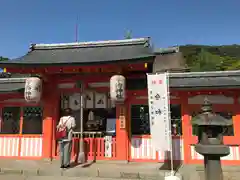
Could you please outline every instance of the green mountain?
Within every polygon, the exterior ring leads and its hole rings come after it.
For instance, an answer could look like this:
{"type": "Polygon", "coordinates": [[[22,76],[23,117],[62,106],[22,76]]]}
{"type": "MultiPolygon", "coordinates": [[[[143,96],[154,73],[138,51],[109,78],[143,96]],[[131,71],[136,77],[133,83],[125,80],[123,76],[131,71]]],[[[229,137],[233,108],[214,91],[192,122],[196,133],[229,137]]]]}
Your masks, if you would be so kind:
{"type": "Polygon", "coordinates": [[[187,64],[191,71],[206,71],[227,70],[235,70],[240,69],[240,45],[233,44],[233,45],[212,46],[200,45],[188,45],[180,46],[180,50],[183,54],[186,60],[186,64],[187,64]]]}

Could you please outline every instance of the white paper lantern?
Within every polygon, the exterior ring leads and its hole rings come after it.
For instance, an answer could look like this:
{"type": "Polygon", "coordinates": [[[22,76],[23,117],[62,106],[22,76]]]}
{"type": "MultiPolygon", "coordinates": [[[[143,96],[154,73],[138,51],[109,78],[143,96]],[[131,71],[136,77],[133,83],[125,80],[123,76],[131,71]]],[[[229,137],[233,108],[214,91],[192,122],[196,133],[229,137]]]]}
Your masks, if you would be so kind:
{"type": "Polygon", "coordinates": [[[29,77],[31,78],[27,78],[25,84],[25,89],[24,96],[26,101],[29,102],[35,102],[35,103],[40,101],[41,100],[42,88],[42,80],[40,78],[36,77],[29,77]]]}
{"type": "Polygon", "coordinates": [[[126,81],[124,76],[120,75],[115,75],[111,77],[110,82],[110,96],[111,100],[115,101],[116,102],[123,102],[125,99],[125,88],[126,84],[125,80],[126,81]]]}

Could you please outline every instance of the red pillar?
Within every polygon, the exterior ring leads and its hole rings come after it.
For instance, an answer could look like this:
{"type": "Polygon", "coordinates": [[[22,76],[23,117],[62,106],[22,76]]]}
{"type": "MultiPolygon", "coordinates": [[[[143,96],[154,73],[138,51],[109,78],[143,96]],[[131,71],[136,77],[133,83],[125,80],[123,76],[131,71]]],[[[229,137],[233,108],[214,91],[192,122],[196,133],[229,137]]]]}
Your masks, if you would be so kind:
{"type": "Polygon", "coordinates": [[[55,131],[53,131],[55,123],[54,122],[56,119],[57,110],[58,104],[58,100],[56,91],[57,91],[55,84],[51,83],[52,82],[47,82],[43,87],[43,118],[43,146],[43,158],[45,158],[51,160],[53,156],[52,151],[53,153],[53,136],[54,138],[53,132],[55,131]]]}
{"type": "Polygon", "coordinates": [[[181,101],[181,105],[182,123],[182,132],[183,146],[184,154],[183,152],[184,157],[181,157],[185,160],[183,160],[184,164],[188,164],[191,159],[191,153],[190,142],[192,135],[190,130],[188,130],[192,128],[191,127],[190,118],[188,108],[188,97],[187,93],[181,93],[180,96],[181,101]]]}
{"type": "MultiPolygon", "coordinates": [[[[240,103],[238,98],[239,98],[238,94],[237,92],[234,96],[234,106],[235,106],[233,118],[233,122],[234,134],[234,138],[233,143],[236,144],[240,145],[240,103]]],[[[227,110],[227,105],[226,108],[227,110]]]]}
{"type": "Polygon", "coordinates": [[[60,96],[59,92],[55,92],[55,95],[54,93],[55,98],[53,99],[54,105],[55,105],[53,109],[54,109],[53,114],[53,122],[52,133],[53,131],[52,140],[52,154],[54,158],[57,154],[56,149],[57,151],[57,143],[55,134],[56,130],[56,127],[58,122],[60,118],[60,96]]]}
{"type": "Polygon", "coordinates": [[[116,107],[117,120],[116,121],[116,144],[117,158],[118,160],[127,161],[128,159],[128,150],[129,138],[128,139],[129,132],[128,134],[129,127],[128,112],[127,105],[125,104],[117,104],[116,107]],[[125,120],[123,119],[124,117],[125,119],[125,120]],[[121,117],[123,118],[120,118],[121,117]]]}

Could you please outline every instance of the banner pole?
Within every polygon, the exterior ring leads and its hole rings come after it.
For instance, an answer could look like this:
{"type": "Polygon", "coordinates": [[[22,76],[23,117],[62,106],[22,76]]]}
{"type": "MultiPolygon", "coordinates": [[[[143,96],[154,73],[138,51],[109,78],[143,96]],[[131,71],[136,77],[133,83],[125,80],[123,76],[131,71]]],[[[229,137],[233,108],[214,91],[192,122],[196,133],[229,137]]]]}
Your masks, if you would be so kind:
{"type": "Polygon", "coordinates": [[[80,116],[80,134],[79,149],[78,162],[81,163],[85,163],[85,159],[84,144],[83,129],[84,131],[83,126],[83,101],[84,85],[85,84],[81,83],[80,98],[80,112],[79,110],[80,116]]]}
{"type": "Polygon", "coordinates": [[[173,153],[173,145],[172,134],[171,125],[172,127],[171,120],[171,109],[170,102],[171,104],[170,100],[171,102],[170,94],[169,81],[170,77],[169,79],[169,73],[167,70],[166,74],[167,84],[167,94],[169,102],[168,103],[168,111],[169,127],[169,137],[170,151],[170,155],[171,171],[171,176],[174,176],[174,168],[173,153]]]}

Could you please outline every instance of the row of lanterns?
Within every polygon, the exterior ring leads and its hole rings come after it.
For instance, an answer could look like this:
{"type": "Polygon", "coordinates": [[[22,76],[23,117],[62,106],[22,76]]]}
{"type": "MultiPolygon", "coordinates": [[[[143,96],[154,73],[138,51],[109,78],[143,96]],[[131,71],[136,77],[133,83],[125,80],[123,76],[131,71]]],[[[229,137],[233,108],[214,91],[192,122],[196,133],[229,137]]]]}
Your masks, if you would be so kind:
{"type": "MultiPolygon", "coordinates": [[[[24,96],[26,101],[28,102],[32,102],[36,103],[40,101],[41,100],[42,90],[42,81],[40,78],[36,77],[31,77],[26,79],[25,86],[24,96]]],[[[124,76],[120,75],[115,75],[110,78],[110,96],[113,101],[121,103],[122,101],[123,103],[126,97],[125,96],[126,80],[124,76]]]]}

